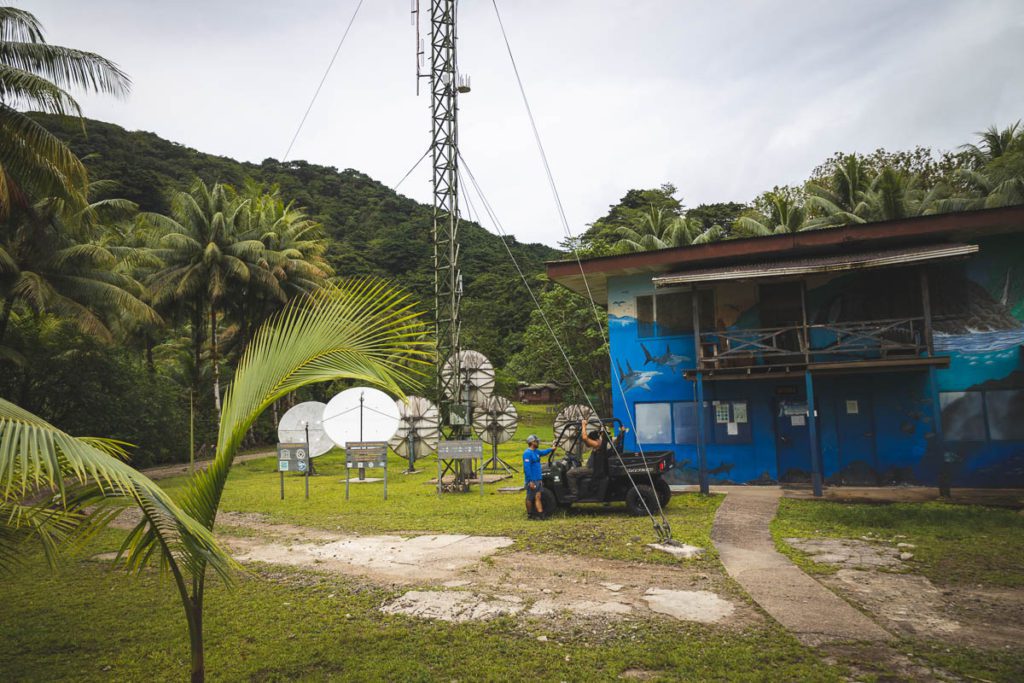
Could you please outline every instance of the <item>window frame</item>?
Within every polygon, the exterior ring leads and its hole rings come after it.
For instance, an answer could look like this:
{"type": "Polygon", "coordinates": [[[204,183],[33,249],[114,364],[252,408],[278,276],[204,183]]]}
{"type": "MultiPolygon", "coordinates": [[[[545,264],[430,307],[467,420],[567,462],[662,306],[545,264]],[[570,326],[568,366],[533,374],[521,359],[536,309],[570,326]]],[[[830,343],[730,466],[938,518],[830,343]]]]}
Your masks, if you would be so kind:
{"type": "MultiPolygon", "coordinates": [[[[637,325],[637,339],[668,339],[688,337],[692,337],[694,333],[692,322],[692,298],[690,306],[690,319],[689,330],[678,333],[668,334],[662,334],[658,312],[658,301],[659,297],[681,294],[690,294],[693,290],[676,288],[672,288],[645,294],[638,294],[634,297],[637,325]],[[650,299],[651,322],[640,322],[641,299],[650,299]],[[643,333],[649,326],[650,334],[643,333]]],[[[698,298],[707,296],[709,306],[700,306],[701,318],[705,316],[705,311],[709,311],[710,322],[706,328],[701,327],[701,331],[713,331],[715,327],[715,289],[711,287],[696,289],[698,298]]]]}

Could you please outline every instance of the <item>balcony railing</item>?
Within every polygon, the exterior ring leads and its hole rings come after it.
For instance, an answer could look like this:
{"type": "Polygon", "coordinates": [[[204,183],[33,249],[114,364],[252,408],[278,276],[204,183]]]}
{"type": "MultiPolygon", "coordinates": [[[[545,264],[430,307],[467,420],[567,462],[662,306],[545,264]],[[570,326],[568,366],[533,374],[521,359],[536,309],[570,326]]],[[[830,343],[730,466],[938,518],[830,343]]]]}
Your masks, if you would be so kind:
{"type": "Polygon", "coordinates": [[[743,368],[802,365],[818,362],[834,362],[915,357],[928,353],[924,319],[919,317],[828,323],[754,329],[720,330],[701,333],[700,362],[702,369],[743,368]]]}

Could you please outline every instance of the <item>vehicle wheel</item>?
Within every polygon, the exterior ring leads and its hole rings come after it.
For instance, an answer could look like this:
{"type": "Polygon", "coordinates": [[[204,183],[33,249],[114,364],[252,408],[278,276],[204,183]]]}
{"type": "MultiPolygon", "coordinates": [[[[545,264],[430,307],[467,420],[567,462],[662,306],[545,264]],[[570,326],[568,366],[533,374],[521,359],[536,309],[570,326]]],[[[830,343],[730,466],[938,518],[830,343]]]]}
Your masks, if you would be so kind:
{"type": "Polygon", "coordinates": [[[549,489],[545,488],[541,492],[540,496],[543,509],[542,517],[546,518],[555,512],[558,508],[557,500],[553,492],[549,489]]]}
{"type": "Polygon", "coordinates": [[[626,497],[626,504],[630,513],[635,516],[642,516],[647,515],[649,510],[652,513],[656,512],[658,506],[656,493],[650,486],[644,485],[638,485],[628,491],[626,497]]]}
{"type": "Polygon", "coordinates": [[[654,488],[657,494],[658,500],[662,508],[665,508],[668,504],[672,496],[672,492],[668,483],[663,479],[659,478],[654,481],[654,488]]]}

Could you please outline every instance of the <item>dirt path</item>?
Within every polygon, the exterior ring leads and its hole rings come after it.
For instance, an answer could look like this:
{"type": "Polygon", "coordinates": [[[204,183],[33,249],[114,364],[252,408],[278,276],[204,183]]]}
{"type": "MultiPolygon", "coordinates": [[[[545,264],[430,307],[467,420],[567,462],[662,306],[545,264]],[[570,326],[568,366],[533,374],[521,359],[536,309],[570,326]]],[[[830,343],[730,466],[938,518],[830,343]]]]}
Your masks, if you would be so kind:
{"type": "MultiPolygon", "coordinates": [[[[151,479],[156,480],[160,479],[187,475],[189,472],[189,463],[180,463],[182,464],[164,465],[148,468],[140,471],[151,479]]],[[[271,456],[275,455],[275,451],[264,451],[249,453],[235,456],[234,462],[237,463],[271,456]]],[[[195,470],[201,470],[207,468],[213,459],[196,461],[195,466],[195,470]]]]}
{"type": "Polygon", "coordinates": [[[620,620],[659,617],[744,628],[765,622],[763,617],[736,593],[723,573],[696,569],[684,564],[664,566],[572,556],[501,551],[514,543],[509,538],[459,535],[387,535],[357,536],[282,524],[272,524],[258,514],[222,513],[218,518],[218,535],[236,558],[243,562],[262,562],[359,577],[382,586],[409,588],[402,596],[383,607],[384,611],[458,622],[504,615],[555,618],[572,622],[620,620]]]}
{"type": "Polygon", "coordinates": [[[806,644],[815,645],[837,640],[864,641],[888,641],[892,636],[867,617],[813,579],[776,551],[769,530],[769,524],[775,515],[782,492],[776,488],[751,487],[731,490],[717,512],[712,537],[726,570],[763,609],[806,644]]]}

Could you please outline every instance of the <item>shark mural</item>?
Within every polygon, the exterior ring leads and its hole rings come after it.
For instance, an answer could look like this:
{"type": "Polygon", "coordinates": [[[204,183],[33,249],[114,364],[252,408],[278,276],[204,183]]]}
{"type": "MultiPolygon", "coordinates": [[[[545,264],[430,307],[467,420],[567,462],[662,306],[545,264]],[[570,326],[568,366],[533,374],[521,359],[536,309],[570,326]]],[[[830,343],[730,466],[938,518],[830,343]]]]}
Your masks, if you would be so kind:
{"type": "Polygon", "coordinates": [[[666,349],[665,353],[659,356],[653,356],[644,344],[641,341],[640,346],[645,356],[644,364],[646,365],[653,362],[657,365],[668,368],[671,373],[675,372],[676,368],[681,366],[686,362],[690,361],[690,357],[672,353],[669,344],[666,343],[666,349]]]}
{"type": "Polygon", "coordinates": [[[627,359],[626,364],[628,372],[624,372],[620,362],[616,361],[623,393],[626,393],[636,388],[640,388],[651,391],[649,384],[654,378],[662,374],[656,371],[637,371],[632,368],[627,359]]]}

